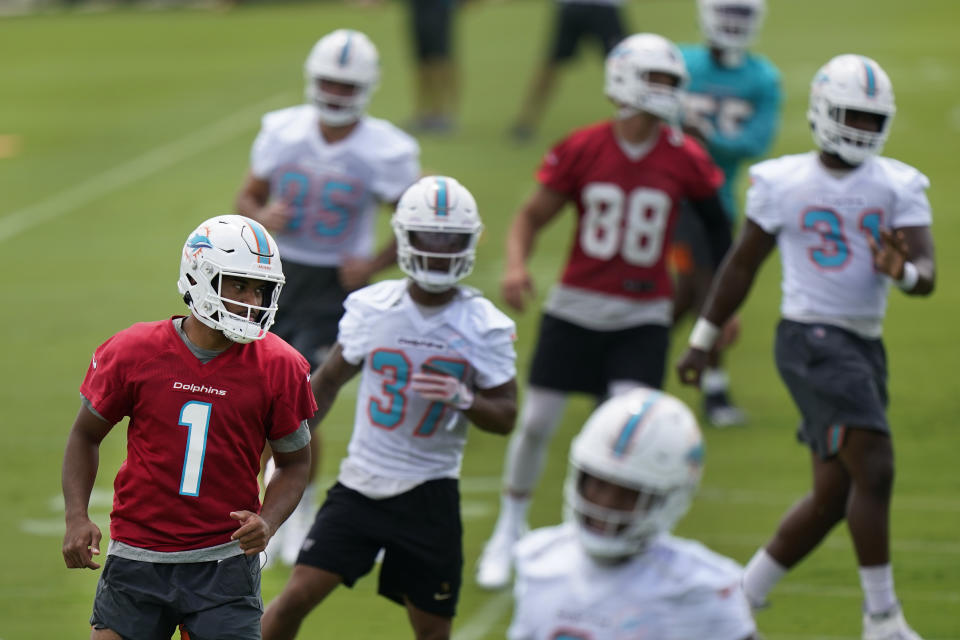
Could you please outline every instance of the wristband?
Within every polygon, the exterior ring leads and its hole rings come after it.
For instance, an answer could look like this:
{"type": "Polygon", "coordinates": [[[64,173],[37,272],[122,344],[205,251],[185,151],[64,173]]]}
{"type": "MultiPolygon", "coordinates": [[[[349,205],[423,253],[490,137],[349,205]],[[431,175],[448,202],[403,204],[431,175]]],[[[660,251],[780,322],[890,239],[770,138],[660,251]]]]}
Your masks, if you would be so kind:
{"type": "Polygon", "coordinates": [[[720,328],[705,318],[700,316],[695,324],[690,336],[688,344],[691,347],[708,352],[712,349],[720,334],[720,328]]]}
{"type": "Polygon", "coordinates": [[[895,281],[896,286],[905,292],[909,292],[913,290],[919,279],[919,273],[917,268],[912,262],[906,261],[903,266],[903,273],[901,278],[895,281]]]}

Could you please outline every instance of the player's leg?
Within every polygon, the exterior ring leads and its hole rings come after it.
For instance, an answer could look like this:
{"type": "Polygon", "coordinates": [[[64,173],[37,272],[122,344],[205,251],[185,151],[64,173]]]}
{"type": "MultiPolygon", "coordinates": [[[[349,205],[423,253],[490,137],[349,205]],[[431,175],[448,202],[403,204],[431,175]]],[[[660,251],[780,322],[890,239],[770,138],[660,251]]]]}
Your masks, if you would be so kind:
{"type": "Polygon", "coordinates": [[[546,59],[541,62],[531,80],[519,113],[508,131],[511,138],[516,142],[526,142],[532,138],[555,88],[559,69],[574,57],[584,32],[584,23],[580,14],[583,10],[582,5],[575,5],[565,2],[555,2],[551,39],[549,45],[546,59]]]}
{"type": "Polygon", "coordinates": [[[378,535],[382,529],[382,517],[376,502],[338,483],[330,489],[308,534],[289,579],[281,594],[267,606],[262,619],[263,640],[284,640],[294,637],[306,616],[316,607],[341,583],[351,588],[356,580],[370,572],[383,541],[378,535]]]}
{"type": "Polygon", "coordinates": [[[452,49],[454,6],[449,0],[408,0],[411,4],[411,26],[414,36],[414,55],[417,63],[414,119],[410,125],[411,129],[420,132],[443,133],[450,131],[453,125],[452,118],[458,96],[458,83],[452,49]]]}
{"type": "Polygon", "coordinates": [[[768,593],[783,576],[813,550],[844,517],[850,484],[849,476],[838,458],[823,460],[815,453],[811,453],[813,481],[813,490],[791,507],[780,523],[772,539],[754,554],[745,569],[743,579],[744,590],[752,606],[757,609],[765,606],[768,593]]]}
{"type": "Polygon", "coordinates": [[[894,479],[894,457],[892,443],[888,433],[871,428],[865,429],[851,427],[846,433],[846,442],[840,454],[851,475],[852,485],[850,498],[847,508],[847,523],[858,560],[860,580],[864,596],[864,638],[869,640],[894,637],[908,640],[919,637],[905,622],[895,590],[889,547],[889,511],[894,479]]]}
{"type": "Polygon", "coordinates": [[[512,567],[512,547],[528,529],[527,516],[533,492],[542,471],[550,441],[562,417],[567,401],[567,393],[549,389],[529,386],[526,391],[517,431],[511,437],[505,458],[503,479],[504,487],[500,501],[500,511],[491,537],[486,544],[477,565],[476,580],[479,586],[488,589],[498,589],[509,585],[512,567]]]}
{"type": "Polygon", "coordinates": [[[452,479],[439,479],[426,482],[405,493],[385,501],[383,506],[388,515],[384,527],[390,529],[379,580],[379,594],[406,607],[416,640],[445,640],[449,638],[461,587],[463,563],[462,542],[462,528],[458,482],[452,479]]]}
{"type": "Polygon", "coordinates": [[[293,640],[307,615],[315,608],[338,586],[342,583],[342,577],[332,572],[298,563],[291,572],[290,578],[279,596],[271,602],[264,612],[261,622],[263,640],[293,640]]]}
{"type": "Polygon", "coordinates": [[[600,345],[601,334],[545,314],[542,319],[518,426],[510,440],[504,464],[504,485],[497,522],[477,564],[476,579],[478,586],[489,589],[499,589],[509,584],[512,567],[512,546],[527,529],[527,513],[532,495],[541,473],[550,441],[562,417],[568,394],[574,391],[586,392],[599,397],[605,392],[600,345]]]}
{"type": "Polygon", "coordinates": [[[422,610],[416,607],[407,599],[407,609],[408,615],[416,640],[446,640],[450,638],[452,626],[452,618],[433,614],[422,610]]]}

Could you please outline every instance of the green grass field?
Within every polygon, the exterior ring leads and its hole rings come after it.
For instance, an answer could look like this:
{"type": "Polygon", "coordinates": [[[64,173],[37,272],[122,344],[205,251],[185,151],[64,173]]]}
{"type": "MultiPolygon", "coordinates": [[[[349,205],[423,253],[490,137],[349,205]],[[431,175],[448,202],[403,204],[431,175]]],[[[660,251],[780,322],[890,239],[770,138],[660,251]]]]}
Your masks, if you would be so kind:
{"type": "MultiPolygon", "coordinates": [[[[262,112],[302,100],[301,64],[310,46],[323,33],[345,25],[366,31],[380,47],[384,74],[370,111],[401,123],[411,114],[411,68],[403,3],[393,1],[371,9],[331,2],[255,3],[226,12],[200,10],[72,12],[0,19],[0,283],[11,324],[2,336],[0,490],[11,543],[0,570],[0,640],[84,639],[97,573],[65,570],[60,551],[63,526],[59,471],[67,432],[79,405],[78,388],[94,346],[129,324],[184,312],[175,287],[179,246],[198,220],[230,210],[262,112]]],[[[960,6],[953,0],[774,1],[759,46],[782,70],[787,100],[775,155],[812,147],[804,116],[809,79],[835,53],[859,52],[877,58],[893,79],[899,107],[887,153],[921,168],[931,178],[940,285],[933,298],[912,300],[892,291],[887,331],[898,477],[892,516],[895,578],[909,621],[926,638],[960,638],[960,475],[956,470],[960,399],[955,334],[959,313],[956,204],[960,199],[956,152],[960,147],[960,6]]],[[[459,40],[463,75],[462,123],[455,137],[422,140],[424,169],[458,176],[476,195],[487,227],[472,282],[497,301],[503,240],[508,220],[533,185],[532,173],[545,146],[576,126],[608,116],[599,55],[585,55],[567,72],[538,139],[526,147],[511,146],[503,136],[543,45],[549,1],[475,2],[462,9],[459,40]]],[[[708,461],[702,491],[679,530],[744,563],[773,530],[782,514],[808,487],[808,456],[792,437],[797,415],[774,370],[771,350],[779,299],[779,268],[775,259],[765,268],[743,313],[745,335],[729,360],[737,397],[753,418],[747,428],[708,432],[708,461]]],[[[773,592],[773,607],[757,617],[769,640],[859,639],[861,597],[851,545],[843,526],[773,592]]],[[[472,565],[493,525],[505,440],[474,431],[465,456],[463,490],[467,566],[455,639],[502,638],[510,617],[511,595],[484,593],[471,584],[472,565]]],[[[301,638],[410,638],[404,611],[377,596],[372,575],[352,590],[341,589],[308,620],[301,638]]],[[[585,397],[572,399],[530,515],[536,526],[558,522],[567,445],[591,408],[585,397]]],[[[693,0],[641,0],[628,5],[633,27],[687,42],[698,38],[693,0]]],[[[571,215],[549,229],[532,264],[541,295],[556,277],[566,253],[571,215]]],[[[352,386],[323,426],[325,476],[334,475],[352,425],[352,386]]],[[[123,456],[125,439],[121,427],[105,441],[92,512],[106,530],[112,478],[123,456]]],[[[518,315],[521,380],[534,342],[537,312],[518,315]]],[[[283,585],[288,571],[277,567],[264,575],[264,599],[269,601],[283,585]]],[[[667,387],[689,401],[696,399],[671,376],[667,387]]]]}

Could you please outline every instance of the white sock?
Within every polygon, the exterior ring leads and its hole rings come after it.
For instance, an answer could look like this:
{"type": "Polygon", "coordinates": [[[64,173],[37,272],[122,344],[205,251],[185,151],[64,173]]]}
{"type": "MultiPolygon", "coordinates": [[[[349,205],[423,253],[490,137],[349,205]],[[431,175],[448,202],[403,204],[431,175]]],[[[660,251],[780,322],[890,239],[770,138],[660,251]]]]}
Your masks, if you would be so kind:
{"type": "Polygon", "coordinates": [[[725,392],[729,389],[729,377],[725,370],[718,368],[706,368],[701,377],[701,391],[707,394],[725,392]]]}
{"type": "Polygon", "coordinates": [[[505,461],[503,479],[505,490],[518,494],[531,494],[539,478],[544,462],[550,440],[561,419],[567,400],[566,393],[534,387],[528,387],[521,412],[519,427],[510,440],[505,461]]]}
{"type": "Polygon", "coordinates": [[[890,564],[876,566],[864,567],[859,568],[860,581],[864,594],[867,613],[875,614],[889,611],[896,606],[897,600],[894,590],[892,568],[890,564]]]}
{"type": "Polygon", "coordinates": [[[787,569],[780,564],[767,552],[765,548],[761,548],[753,556],[744,570],[743,579],[743,589],[752,605],[758,606],[766,602],[768,593],[786,573],[787,569]]]}
{"type": "Polygon", "coordinates": [[[514,538],[526,527],[528,510],[531,500],[530,496],[520,497],[506,493],[501,496],[501,504],[500,513],[492,536],[507,536],[514,538]]]}

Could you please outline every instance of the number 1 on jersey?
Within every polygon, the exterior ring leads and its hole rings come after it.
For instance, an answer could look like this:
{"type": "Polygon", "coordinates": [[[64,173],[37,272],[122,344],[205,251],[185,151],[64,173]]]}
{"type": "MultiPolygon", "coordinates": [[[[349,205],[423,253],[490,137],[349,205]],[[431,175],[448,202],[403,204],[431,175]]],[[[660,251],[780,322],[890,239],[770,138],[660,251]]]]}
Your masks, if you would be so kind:
{"type": "Polygon", "coordinates": [[[179,425],[188,427],[187,442],[179,493],[183,495],[198,496],[202,472],[212,405],[204,402],[191,401],[184,404],[181,409],[179,425]]]}

